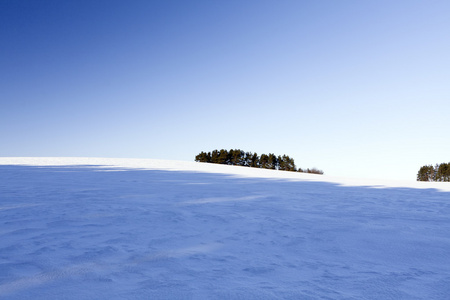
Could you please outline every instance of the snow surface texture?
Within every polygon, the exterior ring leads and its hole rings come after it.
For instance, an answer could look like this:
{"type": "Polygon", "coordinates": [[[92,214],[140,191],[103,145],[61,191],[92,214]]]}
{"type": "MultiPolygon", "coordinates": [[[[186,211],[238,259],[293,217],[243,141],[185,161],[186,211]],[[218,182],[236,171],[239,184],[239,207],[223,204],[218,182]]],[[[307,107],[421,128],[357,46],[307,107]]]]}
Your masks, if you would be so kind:
{"type": "Polygon", "coordinates": [[[332,178],[325,176],[239,167],[174,161],[80,158],[0,158],[0,299],[450,299],[450,187],[449,183],[389,182],[332,178]]]}

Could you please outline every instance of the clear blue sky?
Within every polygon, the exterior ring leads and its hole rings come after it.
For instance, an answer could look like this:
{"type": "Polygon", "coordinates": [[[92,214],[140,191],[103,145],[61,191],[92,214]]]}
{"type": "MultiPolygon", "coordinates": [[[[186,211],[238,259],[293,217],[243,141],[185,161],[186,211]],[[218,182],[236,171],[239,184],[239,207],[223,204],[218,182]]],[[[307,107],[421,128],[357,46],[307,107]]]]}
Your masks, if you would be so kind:
{"type": "Polygon", "coordinates": [[[414,179],[420,165],[450,162],[450,1],[345,1],[110,1],[81,0],[73,1],[30,1],[1,0],[0,5],[0,135],[1,139],[0,156],[76,156],[119,157],[191,160],[202,150],[238,148],[259,153],[287,154],[294,157],[298,166],[322,168],[329,175],[360,177],[414,179]]]}

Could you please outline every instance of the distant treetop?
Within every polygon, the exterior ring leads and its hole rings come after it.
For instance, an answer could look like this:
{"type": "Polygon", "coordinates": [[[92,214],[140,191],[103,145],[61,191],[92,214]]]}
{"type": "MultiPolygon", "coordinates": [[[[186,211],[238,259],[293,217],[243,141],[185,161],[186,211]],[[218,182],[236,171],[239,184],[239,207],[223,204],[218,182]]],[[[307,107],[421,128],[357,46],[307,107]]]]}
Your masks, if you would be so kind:
{"type": "Polygon", "coordinates": [[[294,171],[318,174],[323,174],[324,172],[315,168],[304,170],[300,168],[297,169],[293,158],[292,158],[287,155],[276,155],[272,153],[259,155],[256,153],[248,152],[238,149],[232,149],[228,150],[223,149],[219,150],[214,150],[211,152],[200,152],[195,158],[195,162],[201,162],[232,165],[243,166],[268,169],[290,171],[294,171]]]}
{"type": "Polygon", "coordinates": [[[417,176],[417,181],[429,181],[446,182],[450,182],[450,163],[443,163],[439,164],[436,164],[434,167],[431,165],[422,166],[419,170],[417,176]]]}

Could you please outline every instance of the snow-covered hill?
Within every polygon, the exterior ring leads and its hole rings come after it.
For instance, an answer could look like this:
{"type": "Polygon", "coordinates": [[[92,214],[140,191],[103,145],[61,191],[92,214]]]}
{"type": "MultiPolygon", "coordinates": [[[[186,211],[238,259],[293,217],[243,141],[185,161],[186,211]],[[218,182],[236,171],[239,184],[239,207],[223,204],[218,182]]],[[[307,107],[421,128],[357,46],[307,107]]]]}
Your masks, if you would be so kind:
{"type": "Polygon", "coordinates": [[[0,299],[448,299],[450,295],[450,184],[346,179],[316,175],[189,162],[129,159],[77,158],[0,158],[0,299]]]}

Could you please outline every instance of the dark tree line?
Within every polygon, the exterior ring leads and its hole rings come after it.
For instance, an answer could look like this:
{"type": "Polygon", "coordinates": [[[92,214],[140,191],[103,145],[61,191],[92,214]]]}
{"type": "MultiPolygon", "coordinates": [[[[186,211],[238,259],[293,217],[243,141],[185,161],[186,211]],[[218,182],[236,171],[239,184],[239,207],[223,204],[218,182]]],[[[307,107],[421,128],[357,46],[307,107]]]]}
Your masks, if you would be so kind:
{"type": "Polygon", "coordinates": [[[292,158],[287,155],[276,155],[272,153],[259,155],[256,153],[248,152],[238,149],[233,149],[227,150],[224,149],[220,150],[214,150],[211,152],[202,152],[195,157],[195,162],[201,162],[232,165],[243,166],[268,169],[290,171],[304,172],[308,173],[323,174],[323,171],[313,168],[304,170],[300,168],[297,169],[293,158],[292,158]]]}
{"type": "Polygon", "coordinates": [[[443,163],[439,164],[436,164],[434,167],[431,165],[422,166],[419,170],[417,176],[417,181],[429,181],[446,182],[450,182],[450,163],[443,163]]]}

